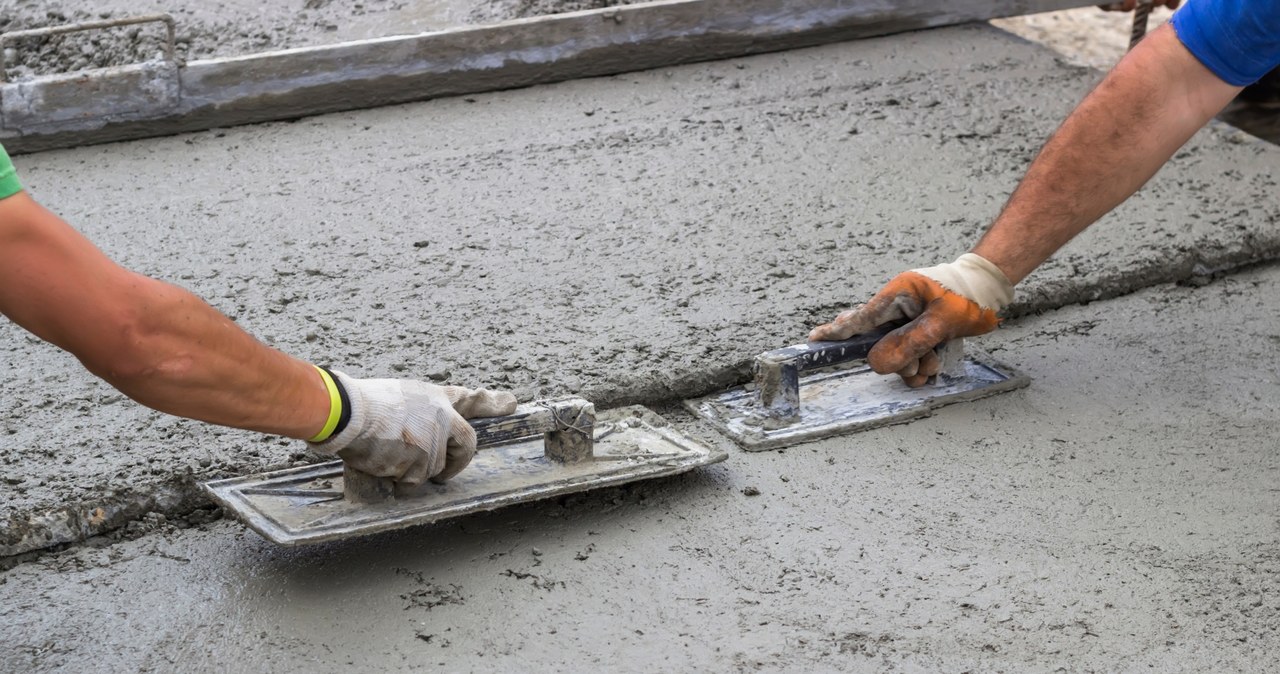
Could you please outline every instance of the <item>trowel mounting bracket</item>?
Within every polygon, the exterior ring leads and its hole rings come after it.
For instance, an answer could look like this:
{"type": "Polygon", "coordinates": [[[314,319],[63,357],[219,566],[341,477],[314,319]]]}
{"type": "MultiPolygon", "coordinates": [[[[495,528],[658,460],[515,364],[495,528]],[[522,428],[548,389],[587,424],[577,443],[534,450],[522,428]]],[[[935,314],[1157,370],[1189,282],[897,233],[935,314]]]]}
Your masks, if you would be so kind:
{"type": "MultiPolygon", "coordinates": [[[[808,342],[763,353],[757,356],[754,363],[755,387],[760,414],[777,420],[794,420],[800,416],[800,376],[802,372],[866,359],[872,347],[897,326],[886,325],[869,332],[857,335],[845,340],[808,342]]],[[[956,376],[963,373],[964,343],[962,337],[938,346],[935,350],[941,362],[942,376],[956,376]]],[[[936,377],[929,383],[936,383],[936,377]]]]}
{"type": "MultiPolygon", "coordinates": [[[[542,434],[545,456],[556,463],[569,464],[590,460],[593,455],[595,416],[595,404],[580,398],[563,399],[522,405],[510,416],[474,419],[470,422],[477,435],[477,446],[482,448],[542,434]]],[[[412,489],[398,488],[392,479],[373,476],[359,471],[344,463],[343,468],[344,499],[353,503],[378,503],[393,499],[397,496],[413,496],[412,489]]]]}

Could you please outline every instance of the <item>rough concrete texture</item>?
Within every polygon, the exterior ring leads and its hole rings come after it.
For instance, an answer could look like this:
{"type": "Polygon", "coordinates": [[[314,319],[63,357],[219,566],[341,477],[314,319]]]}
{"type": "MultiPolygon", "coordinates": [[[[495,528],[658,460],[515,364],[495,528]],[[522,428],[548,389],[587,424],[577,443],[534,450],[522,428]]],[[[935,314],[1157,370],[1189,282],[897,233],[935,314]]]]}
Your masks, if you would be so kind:
{"type": "Polygon", "coordinates": [[[469,16],[474,21],[496,21],[585,10],[598,9],[623,5],[638,4],[647,0],[499,0],[495,2],[479,3],[469,16]]]}
{"type": "MultiPolygon", "coordinates": [[[[1279,407],[1276,397],[1280,268],[1271,266],[1197,287],[1157,286],[1130,296],[1018,320],[984,343],[1037,375],[1031,388],[941,411],[929,419],[775,452],[731,455],[730,461],[682,477],[505,510],[435,527],[302,550],[277,549],[228,520],[190,530],[152,521],[153,534],[131,542],[46,556],[0,575],[0,667],[7,671],[418,671],[435,665],[451,671],[1137,671],[1268,671],[1280,646],[1280,550],[1276,543],[1279,407]]],[[[707,430],[675,410],[663,410],[694,434],[707,430]]]]}
{"type": "MultiPolygon", "coordinates": [[[[219,0],[215,2],[181,0],[0,0],[0,32],[164,12],[173,15],[178,27],[176,39],[178,57],[185,59],[211,58],[398,35],[415,34],[469,24],[479,24],[538,15],[630,4],[627,0],[297,0],[263,2],[259,0],[219,0]]],[[[161,43],[162,30],[154,26],[102,30],[59,38],[37,39],[15,43],[6,55],[8,77],[18,79],[38,75],[156,59],[161,43]]]]}
{"type": "MultiPolygon", "coordinates": [[[[966,249],[994,215],[1038,146],[1099,74],[1062,65],[1050,53],[987,26],[971,26],[600,79],[186,136],[18,157],[18,169],[36,197],[76,225],[124,265],[195,290],[269,344],[359,376],[411,376],[514,389],[521,398],[578,393],[604,406],[703,394],[743,378],[754,354],[801,339],[809,326],[870,293],[896,271],[948,259],[966,249]]],[[[306,460],[301,443],[210,427],[155,414],[125,399],[84,372],[74,359],[6,324],[0,422],[6,497],[0,505],[0,544],[34,534],[22,527],[34,513],[52,514],[69,529],[114,525],[145,510],[158,489],[185,508],[196,478],[250,473],[306,460]]],[[[1068,247],[1026,283],[1014,314],[1122,293],[1280,253],[1276,180],[1280,150],[1224,126],[1199,134],[1138,196],[1068,247]]]]}

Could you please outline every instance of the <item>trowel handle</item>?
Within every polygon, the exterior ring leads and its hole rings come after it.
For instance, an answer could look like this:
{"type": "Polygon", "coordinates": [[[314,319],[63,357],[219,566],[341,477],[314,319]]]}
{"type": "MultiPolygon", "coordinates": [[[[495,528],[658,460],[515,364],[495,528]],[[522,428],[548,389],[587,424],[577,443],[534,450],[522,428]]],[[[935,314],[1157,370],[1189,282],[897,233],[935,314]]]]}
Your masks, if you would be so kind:
{"type": "Polygon", "coordinates": [[[782,420],[796,419],[800,412],[799,387],[799,376],[802,371],[866,358],[871,348],[893,328],[888,325],[871,332],[860,334],[849,339],[837,341],[811,341],[760,354],[755,360],[754,367],[756,394],[759,413],[765,417],[782,420]]]}
{"type": "MultiPolygon", "coordinates": [[[[544,451],[548,459],[563,463],[574,463],[590,459],[593,455],[595,412],[594,404],[578,397],[520,405],[513,414],[501,417],[478,418],[468,421],[477,434],[477,447],[481,448],[542,434],[544,438],[544,451]]],[[[378,503],[394,498],[398,491],[394,480],[363,473],[344,463],[344,499],[356,503],[378,503]]]]}
{"type": "MultiPolygon", "coordinates": [[[[865,359],[875,344],[898,325],[883,325],[872,331],[839,341],[808,342],[760,354],[754,362],[756,395],[760,413],[766,417],[778,419],[794,419],[800,415],[799,374],[804,371],[865,359]]],[[[963,357],[963,340],[957,339],[936,348],[942,362],[941,372],[951,373],[963,357]]]]}
{"type": "Polygon", "coordinates": [[[477,447],[481,448],[537,435],[576,430],[590,434],[594,425],[595,415],[594,404],[581,398],[569,398],[552,401],[520,404],[512,415],[500,417],[476,418],[468,421],[477,434],[477,447]]]}
{"type": "Polygon", "coordinates": [[[835,341],[812,341],[767,352],[756,357],[757,368],[762,364],[777,364],[792,367],[802,371],[858,360],[865,360],[871,348],[895,327],[883,326],[869,332],[857,335],[845,340],[835,341]]]}

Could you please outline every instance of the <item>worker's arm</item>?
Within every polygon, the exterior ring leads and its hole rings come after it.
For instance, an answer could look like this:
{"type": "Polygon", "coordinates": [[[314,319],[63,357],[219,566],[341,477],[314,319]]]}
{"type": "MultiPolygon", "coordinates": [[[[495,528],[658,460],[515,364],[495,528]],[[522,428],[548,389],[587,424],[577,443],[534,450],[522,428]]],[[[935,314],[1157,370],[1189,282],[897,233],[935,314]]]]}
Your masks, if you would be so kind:
{"type": "Polygon", "coordinates": [[[181,288],[136,274],[112,262],[87,239],[22,191],[0,201],[0,311],[24,328],[76,356],[86,368],[138,402],[163,412],[218,424],[305,439],[315,436],[328,420],[330,402],[325,383],[314,366],[263,345],[202,300],[181,288]]]}
{"type": "Polygon", "coordinates": [[[1014,285],[1076,235],[1137,191],[1191,136],[1220,111],[1243,89],[1223,82],[1184,47],[1167,23],[1138,44],[1073,112],[1043,148],[996,221],[972,251],[998,266],[1014,285]]]}
{"type": "Polygon", "coordinates": [[[21,191],[0,200],[0,311],[25,329],[75,355],[85,367],[134,400],[163,412],[217,424],[318,441],[317,449],[343,457],[367,472],[415,483],[431,478],[446,479],[464,467],[475,450],[475,436],[463,417],[508,414],[515,408],[514,396],[400,380],[361,380],[326,372],[259,342],[226,317],[187,290],[136,274],[114,263],[73,228],[21,191]]]}
{"type": "Polygon", "coordinates": [[[951,339],[987,333],[998,325],[997,312],[1012,300],[1012,287],[1069,240],[1138,190],[1191,136],[1228,103],[1242,88],[1222,81],[1185,48],[1168,24],[1150,34],[1085,98],[1043,148],[995,222],[972,252],[953,263],[906,272],[895,278],[866,305],[841,313],[834,321],[814,328],[809,337],[816,340],[842,339],[892,321],[911,321],[883,338],[871,351],[868,361],[878,373],[899,373],[909,385],[920,385],[938,369],[931,349],[951,339]]]}

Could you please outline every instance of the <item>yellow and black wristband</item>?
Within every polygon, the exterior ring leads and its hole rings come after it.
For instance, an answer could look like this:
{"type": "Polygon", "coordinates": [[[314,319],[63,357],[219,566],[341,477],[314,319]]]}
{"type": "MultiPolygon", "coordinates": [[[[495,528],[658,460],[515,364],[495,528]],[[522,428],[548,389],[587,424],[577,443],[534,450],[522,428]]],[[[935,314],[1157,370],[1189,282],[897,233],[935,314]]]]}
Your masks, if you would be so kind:
{"type": "Polygon", "coordinates": [[[341,382],[330,370],[319,366],[315,366],[325,384],[330,400],[330,412],[326,423],[319,433],[308,441],[314,443],[322,442],[342,432],[349,423],[351,414],[351,406],[348,394],[341,382]]]}

